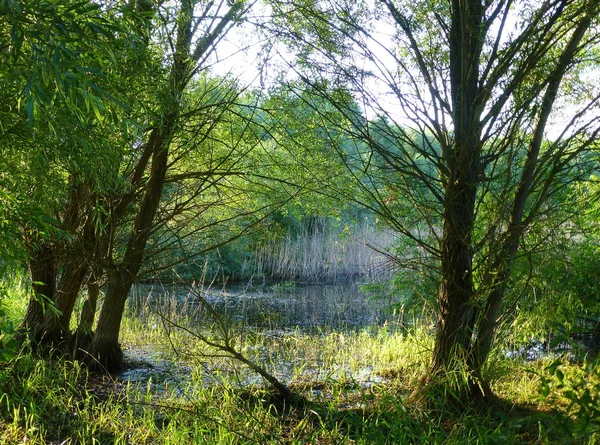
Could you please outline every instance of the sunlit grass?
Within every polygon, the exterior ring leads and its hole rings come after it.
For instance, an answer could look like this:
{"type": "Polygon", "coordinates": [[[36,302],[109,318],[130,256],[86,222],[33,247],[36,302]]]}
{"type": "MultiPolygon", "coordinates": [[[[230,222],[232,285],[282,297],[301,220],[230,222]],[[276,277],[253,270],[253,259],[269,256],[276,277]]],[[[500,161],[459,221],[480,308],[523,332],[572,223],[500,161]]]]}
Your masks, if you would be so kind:
{"type": "Polygon", "coordinates": [[[29,293],[28,280],[24,278],[16,272],[13,276],[0,280],[0,313],[3,317],[2,322],[7,322],[16,325],[23,319],[28,305],[28,298],[24,297],[29,293]]]}
{"type": "Polygon", "coordinates": [[[405,329],[393,324],[354,332],[326,331],[310,334],[297,329],[289,331],[258,332],[242,325],[230,326],[237,350],[266,368],[308,401],[306,406],[291,406],[282,402],[261,379],[235,361],[220,357],[217,349],[208,347],[191,333],[178,328],[170,322],[219,340],[219,332],[208,319],[199,324],[172,312],[168,322],[156,314],[156,308],[146,307],[134,315],[127,311],[122,330],[122,344],[128,354],[141,349],[141,360],[147,361],[148,373],[135,381],[128,382],[121,377],[91,375],[78,363],[56,357],[41,361],[24,352],[9,364],[0,365],[0,444],[247,444],[354,444],[573,443],[598,444],[598,421],[591,417],[598,406],[598,395],[589,392],[590,404],[580,403],[587,411],[583,413],[569,407],[574,398],[584,399],[585,391],[600,388],[599,373],[592,368],[564,361],[560,366],[562,381],[549,371],[552,360],[530,362],[510,360],[498,353],[491,358],[486,373],[499,400],[488,409],[459,411],[442,401],[426,407],[415,403],[410,396],[426,376],[433,346],[432,331],[424,326],[405,329]],[[550,389],[549,395],[543,399],[540,389],[544,382],[550,389]]]}

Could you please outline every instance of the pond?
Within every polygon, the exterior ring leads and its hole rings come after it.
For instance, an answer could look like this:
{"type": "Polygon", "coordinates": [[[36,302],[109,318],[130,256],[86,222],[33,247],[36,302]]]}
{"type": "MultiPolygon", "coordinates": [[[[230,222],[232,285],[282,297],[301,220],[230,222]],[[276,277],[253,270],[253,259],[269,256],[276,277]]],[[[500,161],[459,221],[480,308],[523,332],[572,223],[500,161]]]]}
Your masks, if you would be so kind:
{"type": "Polygon", "coordinates": [[[134,313],[142,314],[148,307],[179,317],[184,317],[201,322],[210,318],[209,309],[203,304],[202,299],[221,316],[243,325],[261,330],[280,330],[285,331],[299,329],[304,332],[313,333],[325,331],[359,330],[364,328],[381,326],[390,322],[395,318],[388,303],[368,296],[360,290],[360,286],[355,283],[330,285],[297,285],[285,282],[266,286],[231,286],[220,289],[195,287],[152,285],[138,285],[133,289],[129,304],[134,313]]]}
{"type": "MultiPolygon", "coordinates": [[[[240,331],[259,331],[280,342],[299,333],[319,336],[332,332],[358,331],[392,324],[396,318],[385,301],[371,298],[360,290],[360,286],[354,283],[330,285],[295,285],[287,282],[263,286],[228,286],[221,289],[174,285],[138,284],[132,290],[128,303],[129,312],[142,319],[153,313],[160,313],[169,319],[190,321],[201,329],[209,327],[215,320],[213,311],[235,326],[240,331]]],[[[206,369],[198,371],[199,365],[176,359],[172,354],[165,354],[147,345],[125,349],[126,368],[117,378],[122,381],[152,385],[157,390],[164,386],[183,388],[190,382],[190,374],[200,372],[204,385],[214,385],[219,372],[234,370],[225,366],[212,371],[207,363],[200,364],[206,369]]],[[[318,359],[312,363],[292,363],[292,359],[276,354],[262,359],[281,380],[288,382],[293,380],[294,369],[303,368],[303,379],[314,379],[323,372],[322,363],[318,359]]],[[[326,372],[329,378],[351,378],[362,386],[382,382],[381,377],[373,373],[370,366],[350,370],[345,365],[326,372]]],[[[262,382],[258,376],[238,364],[235,371],[242,386],[262,382]]]]}
{"type": "MultiPolygon", "coordinates": [[[[333,332],[337,333],[366,330],[376,330],[384,325],[390,331],[401,329],[402,320],[390,310],[389,302],[372,298],[360,290],[360,285],[353,283],[330,285],[299,285],[285,282],[261,286],[229,286],[222,288],[174,285],[138,284],[132,291],[128,303],[130,312],[143,319],[153,313],[160,313],[169,319],[190,321],[201,329],[208,328],[216,321],[214,313],[226,319],[228,324],[238,328],[239,332],[254,331],[262,332],[277,341],[285,342],[288,337],[301,333],[319,337],[333,332]]],[[[173,354],[163,354],[149,346],[142,348],[134,348],[124,351],[129,366],[119,378],[132,382],[177,383],[181,386],[188,382],[191,374],[197,365],[174,359],[173,354]]],[[[317,360],[312,363],[291,363],[290,359],[279,355],[265,353],[263,359],[286,382],[293,380],[293,368],[305,367],[304,379],[321,373],[322,363],[317,360]]],[[[517,359],[534,360],[566,352],[553,350],[540,341],[525,345],[519,345],[506,351],[506,357],[517,359]]],[[[332,376],[341,375],[349,376],[362,384],[370,384],[381,380],[369,367],[351,370],[342,366],[330,371],[332,376]]],[[[240,380],[246,384],[256,383],[261,380],[247,371],[240,380]]],[[[206,368],[203,379],[207,386],[214,382],[214,373],[206,368]]],[[[586,344],[591,352],[595,349],[586,344]]]]}

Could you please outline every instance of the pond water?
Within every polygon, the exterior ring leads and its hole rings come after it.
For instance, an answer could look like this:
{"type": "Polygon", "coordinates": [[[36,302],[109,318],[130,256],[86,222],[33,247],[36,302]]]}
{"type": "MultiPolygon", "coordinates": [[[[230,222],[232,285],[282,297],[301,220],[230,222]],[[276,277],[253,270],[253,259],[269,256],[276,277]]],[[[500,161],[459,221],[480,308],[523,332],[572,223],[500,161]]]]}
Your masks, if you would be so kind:
{"type": "Polygon", "coordinates": [[[133,289],[129,304],[134,313],[142,313],[150,307],[158,311],[179,317],[185,317],[200,322],[211,318],[207,304],[219,314],[232,321],[261,330],[292,330],[299,329],[304,332],[319,332],[329,330],[355,330],[379,326],[392,321],[394,317],[386,302],[371,298],[362,292],[358,284],[316,285],[295,285],[291,283],[280,283],[267,286],[231,286],[220,289],[196,287],[149,285],[138,285],[133,289]]]}
{"type": "MultiPolygon", "coordinates": [[[[133,289],[128,302],[129,311],[142,319],[150,314],[157,312],[172,320],[190,320],[202,328],[215,322],[214,312],[225,319],[228,324],[266,333],[271,337],[284,339],[298,331],[319,335],[330,331],[345,332],[373,328],[392,322],[395,317],[385,302],[371,298],[361,291],[358,284],[318,285],[294,285],[289,282],[265,286],[229,286],[221,289],[184,286],[139,284],[133,289]]],[[[159,393],[163,387],[184,388],[189,382],[193,370],[200,372],[204,386],[217,384],[219,372],[235,371],[242,386],[257,384],[263,381],[256,375],[238,364],[234,369],[210,369],[207,363],[189,363],[174,359],[173,354],[164,354],[147,346],[125,349],[126,368],[117,378],[122,381],[145,385],[151,384],[159,393]]],[[[304,370],[302,379],[319,380],[326,371],[327,379],[349,377],[363,386],[379,383],[383,380],[368,367],[351,370],[344,366],[324,371],[319,362],[302,364],[304,370]]],[[[290,362],[285,357],[268,357],[269,368],[284,382],[294,381],[293,370],[299,364],[290,362]]]]}
{"type": "MultiPolygon", "coordinates": [[[[128,302],[130,312],[142,318],[157,311],[172,320],[190,320],[201,328],[208,327],[216,321],[214,314],[218,314],[236,327],[259,331],[281,339],[298,331],[318,335],[334,331],[339,332],[376,328],[387,324],[393,328],[401,326],[401,321],[390,309],[389,302],[371,298],[360,290],[360,286],[354,283],[331,285],[295,285],[291,283],[280,283],[264,286],[230,286],[222,288],[189,286],[139,284],[133,289],[128,302]]],[[[197,369],[197,365],[174,360],[173,355],[163,355],[149,345],[141,349],[124,350],[128,366],[119,378],[126,381],[142,383],[151,381],[155,384],[168,383],[183,386],[188,382],[193,369],[197,369]]],[[[556,353],[539,341],[507,351],[505,356],[518,359],[535,360],[556,353]]],[[[329,376],[349,376],[364,385],[381,382],[380,377],[367,368],[352,371],[343,367],[332,371],[329,376]]],[[[281,357],[269,357],[267,361],[278,377],[287,382],[294,379],[291,371],[295,366],[281,357]]],[[[239,380],[245,384],[254,384],[260,382],[260,378],[250,372],[245,372],[239,380]]],[[[314,369],[307,365],[305,378],[316,377],[320,371],[320,363],[314,363],[314,369]]],[[[203,371],[205,385],[213,385],[215,373],[208,368],[203,371]]]]}

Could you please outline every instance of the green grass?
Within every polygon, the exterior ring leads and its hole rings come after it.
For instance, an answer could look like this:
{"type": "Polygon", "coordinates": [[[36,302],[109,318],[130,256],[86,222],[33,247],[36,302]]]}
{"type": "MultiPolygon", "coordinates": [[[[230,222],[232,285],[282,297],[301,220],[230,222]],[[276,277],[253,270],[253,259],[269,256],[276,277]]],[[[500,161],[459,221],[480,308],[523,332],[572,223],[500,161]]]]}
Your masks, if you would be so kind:
{"type": "MultiPolygon", "coordinates": [[[[212,352],[181,333],[172,334],[174,344],[185,343],[189,351],[205,353],[187,359],[192,371],[188,381],[155,385],[151,383],[130,384],[104,376],[90,375],[79,364],[61,359],[37,360],[30,355],[23,355],[0,369],[0,443],[13,444],[63,443],[68,444],[187,444],[191,443],[226,444],[253,443],[291,444],[452,443],[597,443],[599,437],[577,428],[578,419],[573,410],[570,417],[565,414],[569,403],[546,367],[549,363],[526,364],[497,358],[493,365],[493,387],[503,400],[486,410],[460,412],[442,404],[425,409],[410,403],[410,395],[427,369],[431,340],[424,332],[404,333],[383,330],[374,332],[334,333],[312,336],[297,333],[280,338],[258,334],[244,337],[243,350],[255,359],[261,359],[276,372],[275,366],[283,362],[291,366],[290,386],[311,401],[308,408],[286,408],[261,385],[242,385],[244,375],[234,363],[208,358],[212,352]],[[539,392],[541,378],[555,386],[548,398],[542,399],[539,392]],[[213,385],[206,385],[206,368],[211,368],[213,385]],[[360,371],[370,370],[370,377],[361,380],[360,371]]],[[[165,356],[170,353],[161,327],[148,338],[165,356]]],[[[564,379],[577,379],[587,373],[581,366],[562,364],[564,379]]],[[[129,319],[125,334],[126,341],[142,337],[135,322],[129,319]]],[[[139,340],[125,346],[144,346],[139,340]]]]}
{"type": "MultiPolygon", "coordinates": [[[[0,366],[0,444],[312,444],[592,444],[599,443],[600,371],[599,366],[546,361],[529,363],[506,359],[501,355],[492,357],[486,372],[499,399],[486,409],[459,410],[440,401],[424,407],[413,402],[411,395],[426,374],[433,344],[431,333],[424,328],[402,331],[391,326],[351,333],[331,332],[309,335],[299,331],[259,333],[248,330],[234,331],[236,348],[277,376],[309,402],[303,407],[288,407],[247,370],[232,360],[215,356],[219,353],[181,329],[171,329],[169,335],[159,317],[149,312],[140,317],[128,314],[123,325],[122,336],[123,346],[130,351],[140,349],[152,355],[151,378],[135,383],[100,375],[91,375],[77,363],[57,356],[42,360],[23,352],[15,359],[0,366]],[[185,356],[177,356],[173,348],[185,352],[185,356]]],[[[218,331],[209,332],[204,325],[203,334],[219,339],[218,331]]]]}

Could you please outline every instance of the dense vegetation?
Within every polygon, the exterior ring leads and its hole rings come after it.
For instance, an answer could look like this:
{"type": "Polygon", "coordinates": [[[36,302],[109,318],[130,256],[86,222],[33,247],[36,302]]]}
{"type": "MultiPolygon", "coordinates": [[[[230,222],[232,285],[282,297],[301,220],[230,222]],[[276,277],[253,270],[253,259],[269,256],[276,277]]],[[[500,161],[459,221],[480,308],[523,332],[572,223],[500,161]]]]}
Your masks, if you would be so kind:
{"type": "Polygon", "coordinates": [[[0,247],[0,422],[6,443],[70,441],[74,443],[207,442],[373,443],[438,442],[598,442],[600,395],[597,352],[600,334],[598,141],[600,4],[583,0],[314,2],[287,1],[0,0],[0,247]],[[127,302],[135,282],[159,280],[206,286],[234,281],[360,281],[374,297],[384,297],[401,317],[391,325],[353,333],[323,331],[317,338],[302,332],[274,339],[223,318],[198,294],[210,322],[200,328],[162,307],[159,315],[133,312],[127,302]],[[100,375],[124,368],[122,345],[134,345],[140,337],[157,351],[174,350],[193,375],[175,392],[114,385],[100,375]],[[230,46],[247,38],[255,80],[220,69],[230,46]],[[534,340],[568,353],[530,364],[508,359],[506,353],[534,340]],[[238,381],[244,366],[261,375],[274,391],[238,381]],[[361,382],[341,371],[367,368],[377,381],[361,382]],[[280,360],[292,367],[291,378],[281,378],[280,360]],[[205,386],[202,370],[211,369],[216,383],[205,386]]]}

